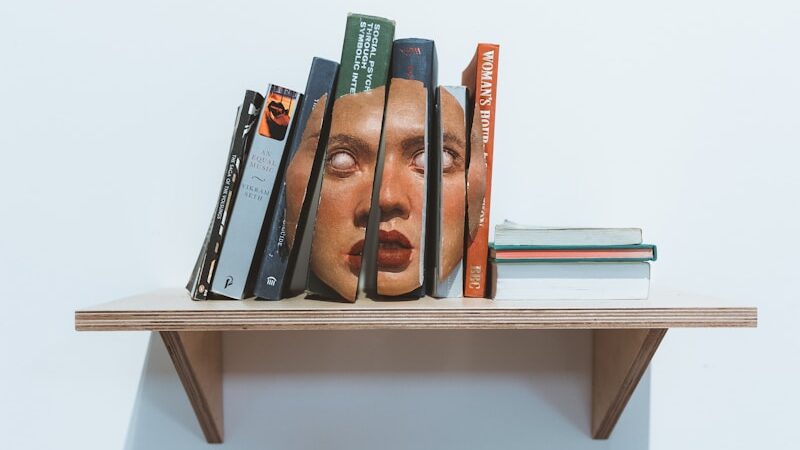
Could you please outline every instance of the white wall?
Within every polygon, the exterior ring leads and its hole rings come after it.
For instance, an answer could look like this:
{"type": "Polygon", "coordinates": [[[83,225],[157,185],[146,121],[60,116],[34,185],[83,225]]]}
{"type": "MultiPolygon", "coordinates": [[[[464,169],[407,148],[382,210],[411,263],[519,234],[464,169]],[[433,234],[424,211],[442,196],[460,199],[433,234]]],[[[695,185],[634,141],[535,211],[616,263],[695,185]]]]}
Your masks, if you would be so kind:
{"type": "Polygon", "coordinates": [[[800,311],[794,273],[797,245],[800,144],[800,6],[796,1],[580,1],[519,3],[406,1],[378,6],[373,2],[230,2],[226,5],[186,2],[5,2],[0,5],[0,164],[4,211],[0,225],[0,273],[5,298],[0,324],[3,369],[0,373],[0,430],[6,448],[121,448],[128,438],[148,341],[147,333],[74,333],[73,309],[153,288],[183,284],[193,263],[216,195],[236,104],[245,88],[263,89],[270,81],[300,88],[312,55],[337,59],[346,11],[361,11],[395,18],[399,36],[428,36],[438,41],[441,82],[455,83],[477,40],[502,43],[494,193],[493,223],[505,218],[540,224],[642,226],[646,240],[659,245],[660,257],[654,268],[655,283],[760,307],[758,330],[671,330],[652,364],[651,449],[788,447],[795,441],[800,341],[792,326],[800,311]]]}

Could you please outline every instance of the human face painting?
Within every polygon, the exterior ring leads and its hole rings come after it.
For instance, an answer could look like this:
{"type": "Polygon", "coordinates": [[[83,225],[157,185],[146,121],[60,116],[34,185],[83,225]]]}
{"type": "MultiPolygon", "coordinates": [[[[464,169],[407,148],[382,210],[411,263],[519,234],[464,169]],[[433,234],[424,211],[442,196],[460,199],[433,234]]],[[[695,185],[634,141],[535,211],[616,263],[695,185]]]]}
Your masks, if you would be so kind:
{"type": "Polygon", "coordinates": [[[385,87],[380,87],[364,92],[337,97],[333,110],[331,128],[323,168],[323,179],[312,244],[310,270],[320,280],[348,301],[355,301],[369,211],[384,109],[385,87]]]}
{"type": "MultiPolygon", "coordinates": [[[[421,243],[424,238],[425,178],[426,165],[425,142],[427,91],[421,82],[395,78],[391,82],[384,125],[384,164],[378,203],[380,210],[379,242],[377,252],[377,281],[379,295],[398,296],[417,290],[422,284],[421,267],[423,256],[421,243]]],[[[452,95],[443,90],[441,102],[443,148],[441,157],[442,171],[442,213],[440,276],[445,279],[457,266],[463,257],[465,209],[465,191],[467,151],[464,110],[452,95]]]]}
{"type": "Polygon", "coordinates": [[[322,125],[326,109],[327,99],[326,93],[314,105],[312,111],[308,118],[298,149],[287,167],[286,178],[286,235],[288,248],[293,249],[299,219],[319,142],[322,125]]]}

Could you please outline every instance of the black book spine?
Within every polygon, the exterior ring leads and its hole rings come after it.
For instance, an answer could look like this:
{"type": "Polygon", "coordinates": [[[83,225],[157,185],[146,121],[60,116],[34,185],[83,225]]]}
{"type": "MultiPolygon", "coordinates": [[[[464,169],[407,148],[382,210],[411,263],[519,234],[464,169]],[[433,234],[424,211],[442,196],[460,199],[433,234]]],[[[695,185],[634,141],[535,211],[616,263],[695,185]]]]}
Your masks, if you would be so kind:
{"type": "MultiPolygon", "coordinates": [[[[300,241],[312,202],[309,198],[316,189],[316,181],[324,159],[324,153],[327,137],[324,133],[329,117],[339,64],[322,58],[313,58],[303,100],[299,107],[294,134],[281,168],[282,177],[278,185],[278,190],[267,232],[266,242],[255,282],[254,291],[257,298],[269,300],[278,300],[287,295],[293,268],[298,256],[300,241]],[[303,150],[313,152],[313,164],[308,166],[298,161],[296,167],[309,167],[311,171],[303,174],[301,170],[289,170],[301,146],[303,150]],[[298,208],[294,204],[289,215],[287,207],[287,178],[290,174],[297,178],[292,180],[292,188],[305,190],[292,198],[302,198],[302,205],[298,208]],[[320,108],[324,109],[316,114],[322,120],[311,120],[313,111],[320,108]]],[[[303,159],[309,155],[300,155],[303,159]]]]}
{"type": "MultiPolygon", "coordinates": [[[[435,148],[435,135],[432,131],[431,126],[434,118],[437,80],[438,76],[438,60],[434,41],[428,39],[412,38],[394,40],[392,51],[392,58],[390,72],[389,96],[392,103],[392,80],[399,79],[412,80],[421,82],[426,91],[425,104],[420,106],[420,111],[424,111],[424,116],[420,114],[420,121],[424,122],[425,161],[428,166],[436,154],[431,150],[435,148]]],[[[419,271],[420,285],[412,290],[398,295],[402,297],[420,297],[426,294],[427,267],[432,256],[430,254],[432,248],[427,242],[430,238],[427,231],[433,218],[429,215],[436,210],[431,209],[430,194],[431,190],[437,187],[430,182],[434,179],[426,170],[425,179],[425,190],[422,194],[424,198],[422,202],[424,210],[420,212],[422,219],[419,232],[420,242],[411,244],[420,249],[419,267],[408,269],[419,271]]],[[[378,294],[382,296],[398,296],[394,289],[384,285],[379,275],[376,281],[378,294]]],[[[384,153],[391,149],[383,149],[384,153]]],[[[384,171],[390,169],[383,167],[384,171]]]]}
{"type": "Polygon", "coordinates": [[[259,93],[248,90],[245,94],[242,104],[238,109],[225,171],[214,212],[202,247],[187,287],[193,300],[207,300],[209,296],[217,262],[227,229],[227,224],[240,183],[241,172],[243,168],[243,162],[246,158],[251,131],[257,122],[264,99],[259,93]]]}

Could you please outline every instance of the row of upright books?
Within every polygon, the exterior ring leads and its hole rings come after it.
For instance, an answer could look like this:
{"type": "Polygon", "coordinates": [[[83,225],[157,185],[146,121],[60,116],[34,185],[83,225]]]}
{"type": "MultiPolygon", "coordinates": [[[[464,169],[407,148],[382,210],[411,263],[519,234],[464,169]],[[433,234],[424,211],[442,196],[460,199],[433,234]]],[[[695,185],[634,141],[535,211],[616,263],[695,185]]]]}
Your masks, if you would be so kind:
{"type": "Polygon", "coordinates": [[[490,250],[491,296],[499,300],[621,300],[646,299],[649,293],[651,264],[657,257],[656,245],[642,243],[642,230],[637,228],[563,228],[526,226],[507,221],[495,227],[495,239],[490,250]]]}
{"type": "Polygon", "coordinates": [[[428,294],[439,297],[487,296],[488,233],[499,45],[479,43],[474,57],[462,74],[461,85],[439,86],[435,42],[427,39],[394,39],[395,22],[378,17],[350,13],[347,20],[340,63],[314,57],[304,93],[277,85],[269,85],[264,95],[248,90],[238,110],[223,181],[204,243],[187,286],[193,299],[256,297],[275,300],[305,292],[316,298],[354,302],[360,292],[382,297],[413,298],[428,294]]]}

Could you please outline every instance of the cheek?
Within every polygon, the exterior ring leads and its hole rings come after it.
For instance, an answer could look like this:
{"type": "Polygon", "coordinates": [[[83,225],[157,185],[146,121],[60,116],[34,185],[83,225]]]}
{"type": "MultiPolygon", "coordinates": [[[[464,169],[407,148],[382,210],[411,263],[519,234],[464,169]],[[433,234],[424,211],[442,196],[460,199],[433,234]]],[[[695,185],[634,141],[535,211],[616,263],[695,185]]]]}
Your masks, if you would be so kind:
{"type": "Polygon", "coordinates": [[[469,202],[469,207],[471,211],[477,208],[480,208],[486,191],[486,172],[485,167],[482,163],[478,168],[471,168],[469,174],[469,188],[467,193],[468,195],[467,201],[469,202]]]}
{"type": "Polygon", "coordinates": [[[339,179],[332,176],[326,176],[323,181],[320,201],[317,213],[317,233],[321,235],[322,245],[332,245],[336,241],[350,241],[357,230],[356,223],[358,213],[366,204],[368,208],[371,191],[371,183],[364,183],[364,176],[357,175],[344,179],[339,179]]]}
{"type": "Polygon", "coordinates": [[[327,214],[338,216],[352,216],[355,205],[363,198],[369,199],[371,192],[367,186],[362,181],[360,176],[354,176],[344,179],[337,179],[332,176],[326,176],[323,182],[321,194],[320,209],[324,208],[327,214]]]}
{"type": "Polygon", "coordinates": [[[463,178],[463,172],[443,181],[442,199],[443,203],[443,213],[445,222],[449,224],[453,224],[457,222],[463,222],[465,213],[465,191],[466,187],[463,178]]]}
{"type": "Polygon", "coordinates": [[[456,258],[460,259],[463,240],[463,235],[465,216],[465,187],[462,176],[455,176],[443,183],[443,212],[443,243],[445,254],[445,258],[449,259],[456,258]]]}
{"type": "Polygon", "coordinates": [[[298,219],[300,209],[305,196],[305,192],[308,184],[312,162],[298,153],[287,168],[286,183],[287,217],[287,221],[291,223],[296,223],[298,219]]]}

